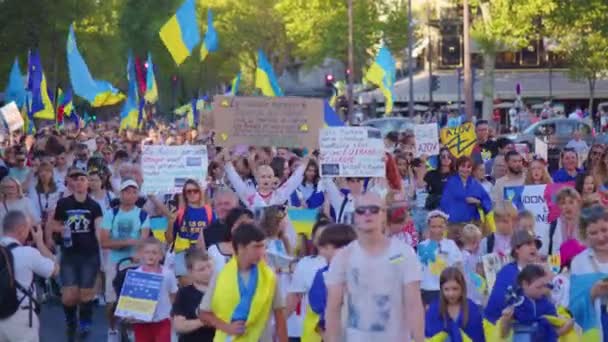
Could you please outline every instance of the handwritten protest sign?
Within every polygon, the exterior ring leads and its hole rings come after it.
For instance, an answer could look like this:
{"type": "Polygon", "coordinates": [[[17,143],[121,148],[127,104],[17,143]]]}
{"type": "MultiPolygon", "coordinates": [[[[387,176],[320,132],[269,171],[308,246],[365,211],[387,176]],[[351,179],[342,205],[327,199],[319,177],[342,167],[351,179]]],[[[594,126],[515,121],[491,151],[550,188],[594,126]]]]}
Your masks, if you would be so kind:
{"type": "Polygon", "coordinates": [[[319,138],[320,152],[319,158],[320,162],[321,176],[328,177],[385,177],[384,148],[384,143],[379,130],[367,127],[328,127],[321,130],[319,138]]]}
{"type": "Polygon", "coordinates": [[[427,155],[427,156],[438,155],[439,153],[439,134],[436,122],[429,124],[420,124],[415,126],[414,135],[415,133],[416,156],[427,155]]]}
{"type": "Polygon", "coordinates": [[[319,129],[323,126],[324,100],[318,99],[291,97],[236,97],[216,96],[214,102],[212,114],[208,121],[208,125],[216,131],[215,144],[221,146],[249,145],[264,146],[276,146],[294,148],[315,148],[318,143],[319,129]]]}
{"type": "Polygon", "coordinates": [[[11,102],[1,108],[0,109],[2,116],[8,127],[10,132],[15,131],[19,129],[24,126],[24,121],[18,108],[15,102],[11,102]]]}
{"type": "Polygon", "coordinates": [[[187,179],[193,179],[204,185],[206,181],[208,162],[207,150],[205,146],[197,145],[172,146],[156,145],[144,145],[142,148],[142,155],[141,162],[144,178],[142,189],[143,193],[160,193],[169,192],[176,193],[181,191],[184,183],[187,179]]]}
{"type": "Polygon", "coordinates": [[[476,143],[476,136],[473,124],[469,122],[466,123],[454,128],[443,128],[441,131],[440,136],[442,144],[446,146],[454,157],[458,158],[462,156],[470,156],[476,143]]]}
{"type": "Polygon", "coordinates": [[[116,316],[125,318],[129,318],[147,322],[152,320],[158,301],[163,280],[163,276],[159,274],[129,270],[125,278],[115,312],[116,316]]]}

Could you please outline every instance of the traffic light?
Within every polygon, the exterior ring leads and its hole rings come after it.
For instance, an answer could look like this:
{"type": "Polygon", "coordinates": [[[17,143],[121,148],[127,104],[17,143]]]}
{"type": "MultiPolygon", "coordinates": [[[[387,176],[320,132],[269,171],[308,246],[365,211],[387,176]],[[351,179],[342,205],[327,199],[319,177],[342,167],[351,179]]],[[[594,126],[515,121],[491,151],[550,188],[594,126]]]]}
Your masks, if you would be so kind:
{"type": "Polygon", "coordinates": [[[325,77],[325,85],[328,87],[332,87],[334,83],[335,79],[333,75],[334,74],[326,74],[325,77]]]}
{"type": "Polygon", "coordinates": [[[431,89],[433,92],[438,90],[440,86],[440,81],[438,76],[434,75],[432,76],[431,77],[431,89]]]}

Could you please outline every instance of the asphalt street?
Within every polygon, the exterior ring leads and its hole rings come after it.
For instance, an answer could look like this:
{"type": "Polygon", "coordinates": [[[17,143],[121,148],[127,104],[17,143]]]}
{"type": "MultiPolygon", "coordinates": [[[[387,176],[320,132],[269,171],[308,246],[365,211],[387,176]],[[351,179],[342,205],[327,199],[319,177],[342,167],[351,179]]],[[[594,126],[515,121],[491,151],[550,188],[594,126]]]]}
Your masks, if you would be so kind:
{"type": "MultiPolygon", "coordinates": [[[[66,332],[65,318],[62,306],[57,303],[47,303],[43,305],[40,318],[41,323],[40,340],[42,342],[60,342],[67,341],[66,332]]],[[[95,306],[93,321],[94,321],[91,333],[86,340],[81,341],[83,342],[103,342],[107,341],[107,321],[105,317],[105,307],[95,306]]]]}

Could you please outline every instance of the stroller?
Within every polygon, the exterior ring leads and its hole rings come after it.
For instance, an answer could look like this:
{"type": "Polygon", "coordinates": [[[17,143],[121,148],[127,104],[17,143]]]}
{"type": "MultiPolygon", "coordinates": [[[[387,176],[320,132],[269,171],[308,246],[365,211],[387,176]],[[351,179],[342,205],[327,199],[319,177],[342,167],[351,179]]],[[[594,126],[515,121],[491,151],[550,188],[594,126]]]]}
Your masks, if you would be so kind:
{"type": "MultiPolygon", "coordinates": [[[[112,281],[112,285],[115,292],[119,297],[128,271],[137,269],[139,265],[134,258],[130,257],[121,259],[117,262],[116,267],[116,276],[112,281]]],[[[134,341],[130,324],[126,321],[122,319],[118,319],[118,326],[119,338],[121,342],[125,342],[134,341]]],[[[118,300],[114,304],[113,312],[115,311],[118,300]]]]}

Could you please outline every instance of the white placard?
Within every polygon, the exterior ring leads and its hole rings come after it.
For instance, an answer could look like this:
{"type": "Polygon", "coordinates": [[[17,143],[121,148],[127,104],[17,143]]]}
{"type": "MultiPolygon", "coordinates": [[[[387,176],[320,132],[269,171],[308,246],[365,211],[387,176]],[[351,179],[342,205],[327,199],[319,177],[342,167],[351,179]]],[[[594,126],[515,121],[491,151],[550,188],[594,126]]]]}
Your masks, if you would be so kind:
{"type": "Polygon", "coordinates": [[[547,143],[542,140],[538,138],[535,138],[535,154],[541,158],[546,162],[548,161],[548,147],[547,143]]]}
{"type": "Polygon", "coordinates": [[[144,178],[142,189],[144,193],[177,193],[181,191],[184,183],[187,179],[193,179],[199,182],[202,186],[206,186],[206,182],[208,162],[208,156],[206,146],[200,145],[169,146],[161,145],[144,145],[142,148],[142,155],[141,162],[144,178]]]}
{"type": "Polygon", "coordinates": [[[321,176],[326,177],[385,177],[385,165],[384,158],[385,148],[381,133],[378,129],[366,127],[328,127],[320,130],[319,142],[320,150],[320,162],[321,176]]]}
{"type": "Polygon", "coordinates": [[[440,150],[439,141],[439,132],[436,123],[431,123],[429,124],[423,124],[415,125],[415,129],[414,134],[415,134],[416,154],[417,157],[424,155],[429,156],[438,155],[440,150]]]}
{"type": "Polygon", "coordinates": [[[10,132],[15,131],[23,127],[24,123],[23,117],[22,117],[20,112],[15,102],[11,102],[0,109],[1,114],[2,113],[3,118],[6,123],[8,127],[10,132]]]}
{"type": "Polygon", "coordinates": [[[92,153],[93,153],[98,150],[97,149],[96,139],[94,138],[92,139],[91,139],[84,141],[84,143],[87,147],[91,154],[92,153]]]}

